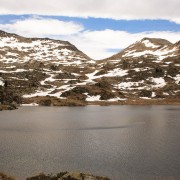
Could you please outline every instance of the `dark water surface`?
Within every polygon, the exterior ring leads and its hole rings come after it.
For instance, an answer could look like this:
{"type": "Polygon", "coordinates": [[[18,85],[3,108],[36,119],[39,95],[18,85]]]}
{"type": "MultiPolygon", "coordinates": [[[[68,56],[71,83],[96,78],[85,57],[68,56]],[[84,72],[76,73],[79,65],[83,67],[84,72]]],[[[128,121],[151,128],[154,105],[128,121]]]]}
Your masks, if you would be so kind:
{"type": "Polygon", "coordinates": [[[60,171],[74,171],[89,172],[98,175],[104,175],[116,180],[122,179],[144,179],[156,177],[180,177],[180,106],[109,106],[105,107],[97,106],[88,106],[86,107],[23,107],[13,111],[4,111],[0,112],[0,171],[13,175],[20,179],[43,172],[48,173],[56,173],[60,171]]]}

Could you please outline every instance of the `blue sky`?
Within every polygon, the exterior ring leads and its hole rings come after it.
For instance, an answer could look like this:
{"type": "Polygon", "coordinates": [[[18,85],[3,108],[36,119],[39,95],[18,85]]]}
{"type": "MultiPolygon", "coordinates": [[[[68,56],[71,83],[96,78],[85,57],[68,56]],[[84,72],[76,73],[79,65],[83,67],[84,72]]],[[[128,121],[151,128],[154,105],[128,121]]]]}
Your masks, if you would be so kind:
{"type": "Polygon", "coordinates": [[[180,4],[180,0],[137,0],[133,1],[129,0],[117,0],[112,2],[112,0],[87,0],[85,1],[79,0],[17,0],[0,0],[0,29],[5,31],[14,33],[28,37],[47,37],[65,40],[69,41],[75,45],[81,50],[94,59],[99,59],[108,57],[138,40],[139,40],[145,37],[162,38],[166,39],[174,43],[180,40],[180,14],[179,10],[180,4]]]}
{"type": "MultiPolygon", "coordinates": [[[[46,18],[57,19],[63,21],[71,21],[82,24],[87,30],[102,30],[107,29],[118,30],[127,31],[133,33],[135,33],[147,31],[170,31],[179,32],[180,30],[180,24],[176,24],[175,22],[171,22],[167,20],[116,20],[108,18],[80,18],[76,17],[58,16],[42,16],[40,17],[46,18]]],[[[9,23],[18,19],[26,19],[33,16],[34,15],[0,15],[0,23],[4,24],[9,23]]]]}

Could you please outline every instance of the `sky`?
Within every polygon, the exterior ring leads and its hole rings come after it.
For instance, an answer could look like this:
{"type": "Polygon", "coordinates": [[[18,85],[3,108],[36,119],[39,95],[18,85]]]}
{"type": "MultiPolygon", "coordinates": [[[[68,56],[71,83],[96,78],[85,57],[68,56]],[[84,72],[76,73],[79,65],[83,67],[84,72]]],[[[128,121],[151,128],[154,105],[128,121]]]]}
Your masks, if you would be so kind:
{"type": "Polygon", "coordinates": [[[15,33],[27,37],[47,37],[55,39],[65,40],[70,42],[93,59],[101,59],[106,58],[116,53],[117,53],[131,44],[145,37],[160,38],[166,39],[173,43],[174,43],[180,40],[180,0],[0,0],[0,30],[15,33]]]}

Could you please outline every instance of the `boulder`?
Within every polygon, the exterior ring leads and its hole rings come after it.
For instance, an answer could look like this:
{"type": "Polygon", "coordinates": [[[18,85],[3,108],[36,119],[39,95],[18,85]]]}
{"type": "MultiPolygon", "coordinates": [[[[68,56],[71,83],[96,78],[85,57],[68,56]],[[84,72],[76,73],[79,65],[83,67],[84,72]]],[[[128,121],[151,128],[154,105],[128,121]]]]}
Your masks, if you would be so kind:
{"type": "Polygon", "coordinates": [[[115,94],[109,91],[104,91],[99,95],[101,95],[100,100],[106,100],[111,99],[116,97],[115,94]]]}
{"type": "Polygon", "coordinates": [[[51,99],[43,99],[39,101],[39,105],[44,106],[51,106],[52,104],[52,103],[51,99]]]}
{"type": "Polygon", "coordinates": [[[152,96],[152,92],[148,90],[142,90],[139,94],[140,97],[146,97],[150,98],[152,96]]]}

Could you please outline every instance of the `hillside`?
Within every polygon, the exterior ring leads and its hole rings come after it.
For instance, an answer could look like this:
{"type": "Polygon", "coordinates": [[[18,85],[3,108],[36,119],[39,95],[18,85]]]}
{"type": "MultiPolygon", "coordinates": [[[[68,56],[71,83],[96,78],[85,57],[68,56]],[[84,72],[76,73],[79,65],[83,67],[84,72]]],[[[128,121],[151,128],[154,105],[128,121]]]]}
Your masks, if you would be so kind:
{"type": "Polygon", "coordinates": [[[20,103],[26,104],[33,103],[43,105],[75,105],[98,104],[180,104],[180,41],[174,44],[162,39],[145,38],[131,45],[117,54],[104,60],[94,61],[70,43],[66,41],[55,40],[46,38],[27,38],[12,34],[0,31],[0,84],[1,100],[3,96],[3,103],[10,103],[14,101],[20,103]],[[9,99],[8,93],[11,93],[13,98],[9,99]],[[20,101],[17,97],[23,97],[20,101]]]}
{"type": "Polygon", "coordinates": [[[176,57],[180,55],[180,41],[174,44],[173,44],[168,41],[163,39],[151,38],[144,38],[140,41],[138,41],[128,47],[122,51],[108,58],[109,59],[111,60],[116,59],[129,57],[134,58],[138,57],[153,58],[160,61],[170,57],[176,57]]]}

